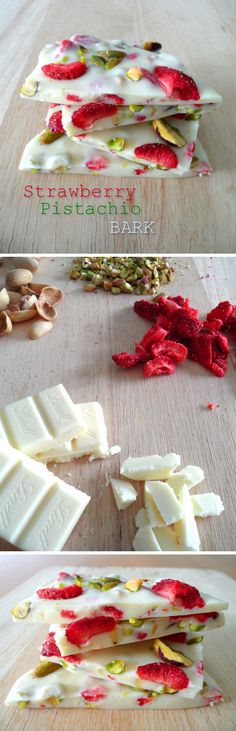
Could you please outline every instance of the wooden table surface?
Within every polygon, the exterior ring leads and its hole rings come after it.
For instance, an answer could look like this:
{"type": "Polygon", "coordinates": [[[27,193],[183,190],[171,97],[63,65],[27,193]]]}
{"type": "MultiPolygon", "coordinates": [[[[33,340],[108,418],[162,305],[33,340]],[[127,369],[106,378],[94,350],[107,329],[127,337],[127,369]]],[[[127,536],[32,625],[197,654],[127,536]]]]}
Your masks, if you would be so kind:
{"type": "MultiPolygon", "coordinates": [[[[129,727],[130,731],[147,731],[159,727],[164,731],[201,731],[235,731],[236,705],[235,677],[236,669],[236,619],[234,610],[236,599],[236,584],[234,579],[220,572],[200,569],[183,569],[175,568],[168,571],[162,570],[160,556],[156,563],[157,569],[150,569],[146,559],[145,576],[168,576],[192,583],[200,589],[218,597],[226,598],[229,603],[225,626],[214,632],[206,632],[205,645],[205,663],[206,671],[213,676],[226,695],[226,703],[213,707],[174,711],[154,711],[150,709],[139,711],[98,711],[71,709],[56,709],[44,710],[43,717],[40,710],[23,710],[7,708],[2,704],[12,684],[18,676],[38,663],[38,648],[46,634],[47,626],[11,623],[10,610],[20,599],[28,597],[36,587],[52,578],[54,570],[48,568],[33,576],[4,597],[1,604],[3,617],[0,628],[1,654],[0,676],[1,680],[0,725],[1,731],[41,731],[42,726],[49,731],[68,731],[72,728],[88,731],[91,727],[96,731],[101,731],[105,728],[111,728],[115,731],[129,727]]],[[[129,559],[123,562],[119,568],[116,561],[115,572],[126,576],[129,559]]],[[[73,559],[73,564],[80,573],[84,572],[80,562],[73,559]]],[[[132,568],[132,576],[140,576],[140,567],[132,568]]],[[[99,568],[99,575],[106,574],[108,570],[99,568]]],[[[115,571],[110,561],[110,571],[115,571]]],[[[96,561],[92,572],[96,573],[96,561]]]]}
{"type": "MultiPolygon", "coordinates": [[[[92,0],[88,4],[78,0],[31,0],[30,4],[21,0],[7,0],[1,4],[0,17],[2,31],[0,47],[2,61],[0,78],[2,127],[1,151],[2,159],[2,214],[0,248],[1,252],[83,252],[154,252],[159,251],[171,253],[235,252],[235,169],[236,157],[235,134],[236,115],[235,72],[235,55],[236,17],[234,0],[187,0],[169,0],[166,5],[160,0],[92,0]],[[201,123],[200,137],[215,171],[211,177],[181,180],[152,180],[120,178],[112,179],[96,176],[81,176],[80,181],[87,187],[128,186],[133,183],[136,189],[134,202],[143,208],[138,216],[117,214],[115,221],[154,221],[153,234],[112,234],[110,223],[111,215],[87,215],[41,214],[37,197],[24,198],[24,185],[46,187],[66,187],[78,185],[78,175],[67,175],[18,173],[18,167],[24,145],[43,128],[47,105],[20,99],[18,90],[25,77],[35,66],[38,54],[45,43],[68,37],[78,31],[104,37],[122,37],[127,41],[142,44],[145,39],[156,38],[162,42],[164,50],[179,56],[188,68],[204,78],[223,95],[223,109],[205,117],[201,123]]],[[[64,203],[70,203],[69,199],[60,199],[60,212],[64,203]]],[[[85,202],[92,203],[95,199],[89,198],[85,202]]],[[[108,202],[101,196],[100,203],[108,202]]]]}
{"type": "MultiPolygon", "coordinates": [[[[236,510],[235,471],[235,442],[236,430],[235,407],[235,349],[230,353],[228,374],[222,379],[216,378],[198,364],[188,361],[178,367],[173,377],[143,379],[141,369],[126,370],[118,368],[111,360],[112,353],[132,349],[133,340],[140,340],[149,324],[135,314],[132,307],[135,297],[125,295],[113,296],[102,291],[89,294],[84,292],[82,283],[69,280],[70,258],[42,259],[35,280],[56,284],[64,289],[66,298],[58,308],[58,318],[50,334],[35,342],[27,338],[28,323],[16,326],[11,336],[1,339],[0,406],[62,381],[75,403],[98,400],[103,406],[110,445],[121,445],[121,453],[108,459],[89,462],[88,458],[53,467],[58,475],[91,495],[92,499],[65,546],[65,550],[131,550],[135,532],[134,519],[137,509],[143,505],[143,485],[137,483],[138,501],[126,510],[118,512],[110,487],[105,487],[107,476],[118,477],[120,464],[128,455],[137,456],[175,451],[181,455],[182,464],[198,464],[204,469],[206,480],[198,487],[201,492],[213,491],[221,495],[226,509],[219,518],[208,518],[198,522],[203,550],[236,550],[235,516],[236,510]],[[221,405],[212,412],[206,407],[209,401],[221,405]]],[[[233,298],[236,268],[236,258],[204,258],[178,259],[173,283],[164,288],[167,295],[180,293],[191,297],[191,301],[203,315],[222,299],[233,298]]],[[[5,272],[13,265],[6,259],[1,270],[3,282],[5,272]]],[[[3,541],[0,548],[6,549],[3,541]]]]}

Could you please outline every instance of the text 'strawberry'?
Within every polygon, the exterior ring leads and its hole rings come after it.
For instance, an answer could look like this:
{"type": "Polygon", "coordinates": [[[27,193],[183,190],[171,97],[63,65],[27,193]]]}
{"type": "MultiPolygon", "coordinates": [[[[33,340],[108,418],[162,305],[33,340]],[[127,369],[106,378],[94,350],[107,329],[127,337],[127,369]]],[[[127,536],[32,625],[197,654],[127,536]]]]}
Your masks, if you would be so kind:
{"type": "Polygon", "coordinates": [[[164,356],[160,356],[146,362],[143,368],[143,374],[145,378],[153,376],[162,375],[170,375],[174,373],[176,366],[172,358],[169,358],[164,356]]]}
{"type": "Polygon", "coordinates": [[[92,617],[86,617],[78,620],[69,625],[66,629],[66,637],[68,641],[75,645],[80,646],[86,644],[93,636],[104,633],[113,631],[116,626],[116,620],[112,617],[98,616],[92,617]]]}
{"type": "Polygon", "coordinates": [[[199,91],[195,82],[190,76],[179,70],[163,66],[157,66],[154,70],[154,75],[161,87],[166,93],[168,97],[184,100],[198,100],[200,97],[199,91]]]}
{"type": "Polygon", "coordinates": [[[185,672],[179,667],[175,666],[170,663],[160,662],[156,662],[137,667],[137,674],[140,679],[163,684],[174,690],[183,690],[189,686],[189,679],[185,672]]]}
{"type": "Polygon", "coordinates": [[[106,698],[107,694],[103,686],[97,686],[97,687],[90,689],[85,690],[81,692],[81,696],[88,702],[96,702],[106,698]]]}
{"type": "Polygon", "coordinates": [[[83,592],[82,587],[75,584],[71,584],[60,588],[51,587],[39,589],[36,592],[39,598],[46,600],[58,600],[74,598],[80,596],[83,592]]]}
{"type": "Polygon", "coordinates": [[[205,602],[196,588],[186,583],[182,582],[178,580],[168,579],[164,579],[154,584],[151,590],[155,593],[169,600],[170,603],[175,606],[180,606],[184,608],[191,609],[195,607],[201,608],[205,606],[205,602]]]}
{"type": "Polygon", "coordinates": [[[55,633],[53,632],[49,632],[44,641],[41,647],[40,651],[42,656],[47,657],[53,656],[57,657],[61,657],[61,653],[55,641],[54,636],[55,638],[55,633]]]}
{"type": "Polygon", "coordinates": [[[178,165],[178,158],[175,152],[170,148],[166,145],[161,143],[147,143],[142,145],[138,146],[134,149],[134,153],[135,157],[146,160],[150,162],[154,163],[159,166],[163,169],[175,169],[178,165]]]}
{"type": "Polygon", "coordinates": [[[65,131],[62,124],[62,111],[59,111],[55,112],[51,115],[47,125],[49,129],[50,129],[54,132],[58,132],[65,133],[65,131]]]}
{"type": "Polygon", "coordinates": [[[50,78],[57,80],[70,80],[81,77],[87,70],[87,65],[79,61],[78,62],[68,63],[69,64],[63,63],[52,63],[42,66],[42,71],[44,75],[50,78]]]}
{"type": "Polygon", "coordinates": [[[87,129],[93,126],[95,122],[101,119],[112,116],[115,114],[118,108],[113,104],[104,104],[99,102],[97,103],[89,103],[84,105],[79,109],[73,112],[72,117],[72,123],[79,128],[87,129]]]}

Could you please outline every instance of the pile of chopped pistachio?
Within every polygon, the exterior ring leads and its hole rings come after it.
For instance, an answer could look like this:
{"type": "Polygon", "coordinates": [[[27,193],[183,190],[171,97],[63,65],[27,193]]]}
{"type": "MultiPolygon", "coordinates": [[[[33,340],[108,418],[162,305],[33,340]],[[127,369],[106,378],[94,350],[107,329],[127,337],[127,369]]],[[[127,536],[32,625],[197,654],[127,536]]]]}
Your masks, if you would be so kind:
{"type": "Polygon", "coordinates": [[[87,282],[84,287],[85,291],[90,292],[94,291],[99,287],[112,294],[129,293],[144,295],[148,294],[155,295],[161,286],[171,281],[173,272],[173,268],[169,266],[166,259],[161,257],[90,257],[74,259],[70,274],[71,279],[80,279],[87,282]]]}

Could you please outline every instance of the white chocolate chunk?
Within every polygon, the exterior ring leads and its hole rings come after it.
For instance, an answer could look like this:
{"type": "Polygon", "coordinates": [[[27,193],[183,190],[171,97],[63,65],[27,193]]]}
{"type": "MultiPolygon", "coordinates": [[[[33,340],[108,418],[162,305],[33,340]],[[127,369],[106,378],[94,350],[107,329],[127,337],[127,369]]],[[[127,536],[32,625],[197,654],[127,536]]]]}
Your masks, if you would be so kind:
{"type": "Polygon", "coordinates": [[[180,520],[174,524],[173,529],[174,531],[181,550],[199,551],[200,545],[200,539],[197,526],[194,515],[193,507],[188,487],[184,485],[181,490],[179,496],[179,500],[183,509],[184,517],[180,520]]]}
{"type": "Polygon", "coordinates": [[[191,495],[191,499],[194,513],[194,516],[199,517],[216,516],[220,515],[223,510],[224,510],[224,506],[220,496],[214,493],[206,493],[204,494],[191,495]]]}
{"type": "Polygon", "coordinates": [[[47,451],[36,455],[36,459],[46,463],[52,461],[61,463],[77,459],[85,455],[92,455],[96,458],[104,458],[109,456],[109,448],[107,438],[107,431],[105,423],[103,411],[101,405],[97,402],[79,404],[75,406],[76,411],[81,414],[85,425],[85,431],[76,438],[54,447],[47,451]]]}
{"type": "Polygon", "coordinates": [[[170,453],[162,457],[158,455],[154,455],[136,458],[128,457],[121,466],[121,475],[123,475],[134,480],[162,480],[167,479],[172,472],[180,465],[180,456],[174,453],[170,453]]]}
{"type": "Polygon", "coordinates": [[[162,550],[160,546],[150,525],[139,528],[134,538],[133,543],[133,547],[135,551],[153,551],[158,552],[162,550]]]}
{"type": "Polygon", "coordinates": [[[205,476],[203,470],[197,466],[188,465],[178,472],[171,475],[168,480],[168,484],[178,493],[185,483],[191,490],[192,487],[197,485],[203,480],[205,476]]]}
{"type": "MultiPolygon", "coordinates": [[[[183,516],[183,509],[180,504],[173,490],[168,483],[163,482],[159,481],[149,481],[145,483],[145,496],[147,492],[152,498],[155,506],[157,509],[159,515],[160,513],[164,525],[170,525],[181,519],[183,516]]],[[[159,525],[159,522],[156,524],[159,525]]]]}
{"type": "Polygon", "coordinates": [[[123,510],[131,504],[136,501],[137,497],[137,493],[134,487],[128,482],[122,480],[111,478],[110,481],[114,497],[118,510],[123,510]]]}
{"type": "Polygon", "coordinates": [[[135,524],[137,528],[143,527],[149,524],[149,520],[147,512],[145,508],[141,508],[136,514],[135,519],[135,524]]]}
{"type": "Polygon", "coordinates": [[[176,551],[180,550],[174,531],[168,526],[160,528],[156,526],[153,528],[153,532],[160,546],[162,551],[176,551]]]}

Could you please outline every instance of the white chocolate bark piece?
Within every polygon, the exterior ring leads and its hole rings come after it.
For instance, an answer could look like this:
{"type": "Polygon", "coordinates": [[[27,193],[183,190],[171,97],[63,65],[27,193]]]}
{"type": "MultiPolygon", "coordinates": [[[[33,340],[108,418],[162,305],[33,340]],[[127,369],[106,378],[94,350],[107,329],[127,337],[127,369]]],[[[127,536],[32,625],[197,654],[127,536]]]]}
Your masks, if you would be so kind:
{"type": "MultiPolygon", "coordinates": [[[[73,35],[66,47],[64,42],[53,43],[47,44],[39,54],[37,66],[27,77],[21,89],[21,95],[25,98],[58,103],[74,103],[82,101],[96,101],[111,102],[115,104],[170,104],[177,105],[181,102],[180,95],[176,92],[177,99],[172,95],[171,100],[154,76],[155,67],[162,66],[178,70],[188,74],[182,63],[175,57],[161,51],[157,53],[144,50],[135,46],[131,46],[124,41],[115,39],[101,40],[93,37],[73,35]],[[44,67],[50,64],[63,64],[63,68],[68,64],[78,63],[82,62],[80,69],[83,73],[76,78],[64,79],[52,78],[47,75],[48,71],[44,67]],[[139,79],[135,80],[130,77],[133,68],[144,69],[147,75],[142,72],[139,79]]],[[[206,83],[198,79],[195,74],[189,73],[196,83],[199,94],[199,98],[194,97],[192,101],[196,100],[201,104],[221,101],[221,97],[206,83]]],[[[187,96],[187,101],[191,103],[190,92],[187,96]]]]}
{"type": "MultiPolygon", "coordinates": [[[[160,578],[144,580],[140,589],[140,583],[134,592],[127,587],[128,578],[112,577],[108,574],[105,579],[97,576],[86,577],[80,576],[78,581],[82,587],[82,593],[74,598],[64,598],[60,596],[60,600],[51,598],[45,598],[40,593],[45,591],[45,585],[36,589],[33,595],[20,602],[12,609],[13,621],[21,621],[43,623],[64,623],[72,619],[79,619],[83,617],[104,616],[114,616],[116,621],[127,620],[131,617],[138,618],[173,616],[174,612],[178,616],[187,615],[191,612],[195,614],[227,609],[228,604],[223,600],[214,598],[201,592],[201,607],[198,606],[199,601],[194,599],[194,607],[191,600],[191,610],[187,601],[182,607],[179,601],[177,606],[164,597],[152,590],[160,578]]],[[[63,586],[77,585],[79,568],[71,569],[71,573],[61,572],[56,579],[48,582],[46,586],[48,596],[48,588],[59,589],[63,582],[63,586]]]]}
{"type": "Polygon", "coordinates": [[[55,477],[47,468],[1,440],[0,445],[0,536],[24,550],[44,551],[49,550],[60,550],[78,521],[90,499],[89,496],[55,477]]]}
{"type": "Polygon", "coordinates": [[[16,680],[9,692],[5,702],[6,706],[16,706],[23,709],[37,708],[48,709],[58,707],[70,707],[119,710],[137,709],[171,709],[201,707],[224,701],[224,694],[212,678],[205,674],[202,690],[193,698],[180,697],[180,693],[172,694],[162,694],[157,696],[147,691],[138,691],[128,686],[122,686],[110,680],[98,681],[79,669],[73,673],[68,673],[66,669],[60,668],[53,673],[43,677],[34,677],[34,670],[29,671],[16,680]]]}
{"type": "Polygon", "coordinates": [[[103,411],[101,405],[97,402],[79,404],[75,406],[76,411],[82,415],[85,427],[85,431],[76,438],[52,448],[46,452],[40,453],[35,455],[35,459],[47,463],[51,461],[58,463],[68,462],[86,455],[92,455],[96,458],[105,458],[109,456],[109,447],[107,439],[107,431],[103,411]]]}
{"type": "MultiPolygon", "coordinates": [[[[145,501],[146,499],[146,495],[150,496],[152,500],[154,509],[153,512],[156,516],[156,521],[154,525],[160,526],[170,525],[180,520],[183,516],[183,509],[176,496],[173,489],[167,483],[160,481],[147,481],[145,484],[145,501]]],[[[146,504],[147,513],[148,509],[146,504]]]]}
{"type": "MultiPolygon", "coordinates": [[[[41,133],[33,138],[25,147],[19,166],[19,170],[33,172],[47,172],[85,174],[116,177],[129,177],[145,175],[145,177],[166,178],[178,178],[175,169],[168,170],[164,170],[152,168],[140,164],[136,164],[124,158],[119,157],[110,152],[101,153],[98,149],[85,144],[79,145],[65,135],[61,136],[58,140],[56,137],[51,144],[41,144],[41,133]]],[[[199,142],[197,140],[195,155],[192,161],[190,168],[185,172],[183,177],[188,177],[201,176],[207,174],[211,174],[212,169],[205,153],[199,142]]]]}
{"type": "MultiPolygon", "coordinates": [[[[157,662],[159,667],[168,662],[154,648],[155,641],[150,640],[131,644],[107,648],[87,653],[79,652],[79,656],[73,655],[68,659],[52,655],[48,659],[52,662],[61,664],[72,672],[78,668],[86,672],[89,676],[101,679],[111,679],[117,683],[134,687],[140,689],[162,692],[165,685],[176,690],[170,673],[169,683],[163,681],[150,679],[148,673],[144,680],[138,669],[144,666],[153,665],[153,671],[157,662]]],[[[177,692],[184,697],[193,697],[202,689],[204,668],[202,643],[199,636],[196,643],[194,638],[189,632],[184,643],[175,641],[175,636],[166,638],[164,644],[167,649],[177,653],[181,653],[188,660],[188,666],[181,663],[181,668],[186,676],[186,686],[177,692]]]]}
{"type": "Polygon", "coordinates": [[[175,161],[165,163],[160,160],[159,165],[163,165],[166,169],[174,169],[176,174],[182,176],[190,167],[191,162],[195,149],[199,126],[199,121],[189,121],[168,117],[168,125],[171,125],[171,129],[177,131],[182,140],[182,146],[174,146],[162,138],[157,130],[153,128],[152,123],[144,122],[127,126],[118,126],[115,131],[110,129],[105,129],[98,131],[92,131],[88,130],[84,133],[72,137],[73,141],[77,143],[88,144],[104,152],[110,151],[125,159],[127,159],[137,164],[149,165],[151,167],[157,168],[158,162],[156,158],[147,160],[144,153],[143,147],[157,145],[165,146],[166,151],[175,155],[175,161]]]}
{"type": "Polygon", "coordinates": [[[168,479],[168,484],[174,489],[177,494],[179,493],[185,483],[190,489],[198,484],[203,481],[205,476],[203,471],[201,467],[196,466],[188,465],[178,472],[171,475],[168,479]]]}
{"type": "Polygon", "coordinates": [[[174,453],[170,453],[162,457],[158,455],[153,455],[142,457],[134,457],[136,458],[128,457],[121,466],[120,473],[126,477],[135,480],[166,480],[172,472],[180,465],[180,456],[174,453]]]}
{"type": "Polygon", "coordinates": [[[204,494],[191,495],[191,501],[193,506],[194,516],[196,517],[219,516],[224,509],[224,506],[220,496],[213,493],[206,493],[204,494]]]}
{"type": "Polygon", "coordinates": [[[85,426],[84,420],[79,409],[76,409],[66,390],[62,384],[60,384],[34,395],[30,396],[3,407],[0,411],[0,420],[2,435],[13,447],[20,450],[33,457],[37,452],[49,449],[52,445],[54,447],[66,440],[83,433],[85,426]]]}
{"type": "Polygon", "coordinates": [[[184,514],[183,518],[174,524],[173,529],[180,547],[182,550],[199,551],[200,543],[200,539],[196,522],[192,503],[191,498],[188,487],[185,484],[181,489],[179,495],[179,500],[182,506],[184,514]]]}
{"type": "Polygon", "coordinates": [[[52,637],[62,657],[67,655],[78,654],[79,650],[89,651],[98,650],[105,647],[109,647],[132,643],[160,637],[165,637],[175,634],[184,629],[185,632],[193,632],[197,638],[198,633],[203,634],[207,631],[224,626],[224,617],[223,613],[212,612],[213,616],[206,614],[201,614],[199,620],[197,615],[189,615],[185,618],[172,616],[165,618],[161,618],[139,619],[131,618],[127,621],[116,622],[116,628],[111,631],[105,631],[95,634],[85,641],[83,627],[84,619],[88,622],[88,617],[76,621],[70,625],[61,625],[55,624],[49,626],[49,634],[45,639],[40,651],[42,656],[48,657],[48,641],[52,637]],[[67,634],[69,628],[77,628],[77,640],[76,644],[68,639],[67,634]]]}
{"type": "Polygon", "coordinates": [[[111,478],[110,481],[114,497],[118,510],[123,510],[127,508],[131,504],[136,501],[137,497],[137,493],[135,489],[128,481],[111,478]]]}

